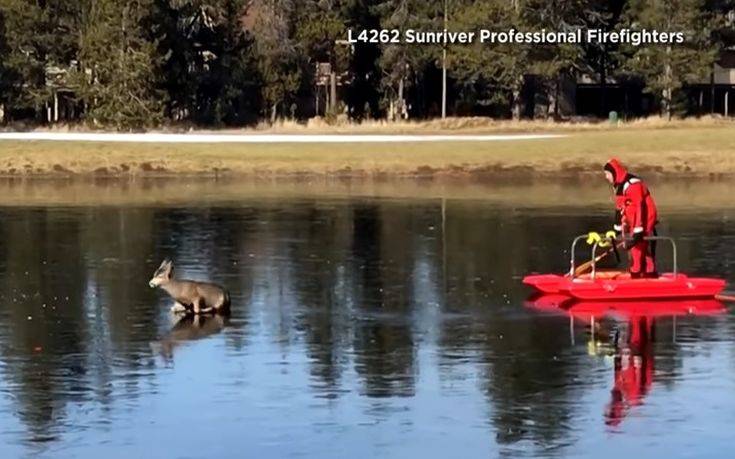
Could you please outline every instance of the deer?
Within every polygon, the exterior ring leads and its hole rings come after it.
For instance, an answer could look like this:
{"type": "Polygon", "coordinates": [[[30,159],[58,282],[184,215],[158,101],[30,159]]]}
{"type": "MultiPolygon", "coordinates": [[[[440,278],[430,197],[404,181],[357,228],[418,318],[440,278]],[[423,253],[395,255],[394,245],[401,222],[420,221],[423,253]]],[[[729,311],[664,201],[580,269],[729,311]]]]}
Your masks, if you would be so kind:
{"type": "Polygon", "coordinates": [[[177,280],[173,278],[174,267],[172,259],[166,258],[154,273],[149,283],[150,288],[162,288],[175,302],[170,311],[176,313],[210,314],[215,313],[228,314],[230,305],[230,296],[228,291],[221,286],[213,283],[188,280],[177,280]]]}

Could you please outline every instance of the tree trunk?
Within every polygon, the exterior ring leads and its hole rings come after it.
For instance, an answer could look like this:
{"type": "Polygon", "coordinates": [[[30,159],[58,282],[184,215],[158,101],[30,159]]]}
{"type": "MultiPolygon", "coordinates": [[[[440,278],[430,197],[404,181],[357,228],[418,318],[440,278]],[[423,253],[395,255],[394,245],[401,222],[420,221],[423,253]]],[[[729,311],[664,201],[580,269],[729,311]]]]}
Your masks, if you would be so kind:
{"type": "Polygon", "coordinates": [[[337,92],[336,73],[331,71],[330,76],[330,91],[331,111],[336,114],[338,109],[337,104],[337,92]]]}
{"type": "Polygon", "coordinates": [[[516,79],[513,85],[512,90],[512,99],[511,104],[512,120],[520,120],[522,113],[522,94],[523,84],[524,80],[523,75],[519,75],[516,79]]]}
{"type": "Polygon", "coordinates": [[[598,115],[601,119],[607,116],[606,112],[605,114],[607,103],[607,85],[606,58],[605,60],[606,55],[604,53],[600,55],[599,66],[599,76],[601,89],[600,94],[599,104],[598,111],[598,115]]]}
{"type": "Polygon", "coordinates": [[[715,87],[714,72],[711,72],[710,77],[711,98],[710,101],[710,112],[713,116],[714,115],[715,109],[715,87]]]}
{"type": "MultiPolygon", "coordinates": [[[[724,116],[727,117],[729,116],[729,91],[726,91],[724,101],[724,116]]],[[[2,121],[2,119],[1,114],[2,116],[1,109],[0,112],[0,121],[2,121]]]]}
{"type": "Polygon", "coordinates": [[[703,90],[700,90],[698,108],[698,112],[701,117],[703,110],[703,90]]]}
{"type": "Polygon", "coordinates": [[[663,109],[666,118],[669,122],[672,117],[673,82],[672,72],[673,72],[670,60],[671,50],[671,46],[667,46],[666,51],[667,59],[664,68],[664,87],[662,95],[663,109]]]}
{"type": "Polygon", "coordinates": [[[405,101],[404,100],[404,80],[402,76],[399,82],[398,97],[398,108],[399,118],[403,118],[405,101]]]}
{"type": "Polygon", "coordinates": [[[547,119],[550,117],[554,119],[558,119],[558,102],[559,82],[559,78],[554,78],[551,83],[548,92],[548,98],[547,119]]]}
{"type": "Polygon", "coordinates": [[[662,113],[667,120],[670,121],[672,117],[672,88],[668,85],[662,90],[662,113]]]}

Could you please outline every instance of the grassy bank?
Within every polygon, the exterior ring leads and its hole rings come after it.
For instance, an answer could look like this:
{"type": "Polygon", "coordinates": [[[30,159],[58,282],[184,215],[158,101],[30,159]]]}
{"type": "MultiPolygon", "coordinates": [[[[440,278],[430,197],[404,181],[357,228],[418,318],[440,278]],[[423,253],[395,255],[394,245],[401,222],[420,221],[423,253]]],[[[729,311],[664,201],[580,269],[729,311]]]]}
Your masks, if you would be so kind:
{"type": "MultiPolygon", "coordinates": [[[[555,139],[496,142],[463,142],[336,144],[161,144],[61,142],[45,141],[0,141],[0,175],[102,175],[125,176],[185,175],[330,176],[476,176],[506,174],[551,175],[560,173],[573,174],[599,171],[602,163],[611,156],[618,156],[642,173],[654,174],[709,175],[735,175],[735,124],[727,122],[681,122],[672,124],[635,124],[614,128],[602,126],[573,129],[568,125],[548,125],[548,129],[528,129],[524,131],[563,132],[567,137],[555,139]]],[[[467,133],[467,129],[445,130],[441,133],[467,133]]]]}

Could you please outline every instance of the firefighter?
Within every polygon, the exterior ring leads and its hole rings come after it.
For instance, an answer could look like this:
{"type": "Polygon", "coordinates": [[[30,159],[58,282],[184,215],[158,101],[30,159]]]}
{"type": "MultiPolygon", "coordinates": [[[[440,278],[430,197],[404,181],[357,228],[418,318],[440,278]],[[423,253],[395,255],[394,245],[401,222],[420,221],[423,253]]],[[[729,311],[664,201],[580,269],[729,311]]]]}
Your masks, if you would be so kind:
{"type": "Polygon", "coordinates": [[[613,158],[605,164],[604,169],[606,177],[613,187],[615,196],[615,219],[614,228],[617,233],[622,235],[624,239],[624,248],[629,251],[630,259],[630,272],[631,278],[654,278],[658,276],[655,260],[656,242],[646,240],[645,237],[656,236],[657,212],[655,203],[649,189],[640,178],[630,173],[617,159],[613,158]]]}

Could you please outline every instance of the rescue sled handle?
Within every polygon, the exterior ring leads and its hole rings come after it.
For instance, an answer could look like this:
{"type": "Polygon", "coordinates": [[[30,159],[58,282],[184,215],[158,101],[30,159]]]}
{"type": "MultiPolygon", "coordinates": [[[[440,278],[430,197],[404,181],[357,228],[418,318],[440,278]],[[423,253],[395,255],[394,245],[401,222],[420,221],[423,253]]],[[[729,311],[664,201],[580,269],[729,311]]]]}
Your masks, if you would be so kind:
{"type": "MultiPolygon", "coordinates": [[[[677,249],[676,244],[673,238],[664,236],[651,236],[649,237],[644,237],[644,240],[651,241],[667,241],[671,243],[673,252],[673,276],[676,277],[678,272],[677,255],[677,249]]],[[[581,240],[588,239],[588,234],[578,236],[573,240],[571,250],[571,266],[569,276],[573,278],[575,277],[576,260],[575,259],[575,251],[577,243],[581,240]]],[[[610,242],[615,245],[615,241],[610,239],[604,239],[600,241],[596,241],[593,245],[591,255],[592,265],[591,277],[594,281],[596,270],[596,253],[600,242],[610,242]]]]}

